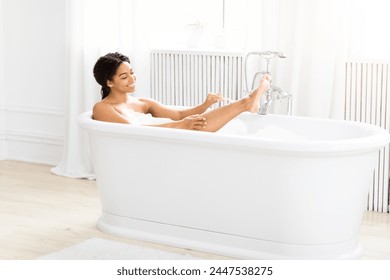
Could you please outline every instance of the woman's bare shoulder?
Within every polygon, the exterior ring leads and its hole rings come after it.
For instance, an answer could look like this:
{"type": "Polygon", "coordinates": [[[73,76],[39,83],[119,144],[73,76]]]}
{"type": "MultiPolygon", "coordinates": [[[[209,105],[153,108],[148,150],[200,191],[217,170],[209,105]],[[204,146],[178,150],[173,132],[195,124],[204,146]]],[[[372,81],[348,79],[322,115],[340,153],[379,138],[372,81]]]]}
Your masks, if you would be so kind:
{"type": "Polygon", "coordinates": [[[102,111],[108,110],[112,108],[113,107],[109,104],[105,102],[101,101],[97,102],[93,107],[93,113],[94,115],[102,111]]]}
{"type": "Polygon", "coordinates": [[[125,123],[129,123],[129,121],[122,115],[118,112],[112,104],[102,101],[100,101],[93,106],[93,119],[103,121],[112,122],[125,123]]]}
{"type": "Polygon", "coordinates": [[[103,111],[110,109],[107,107],[109,106],[108,104],[101,101],[99,102],[98,102],[94,105],[92,110],[93,114],[93,118],[95,119],[99,119],[100,115],[102,115],[103,111]]]}

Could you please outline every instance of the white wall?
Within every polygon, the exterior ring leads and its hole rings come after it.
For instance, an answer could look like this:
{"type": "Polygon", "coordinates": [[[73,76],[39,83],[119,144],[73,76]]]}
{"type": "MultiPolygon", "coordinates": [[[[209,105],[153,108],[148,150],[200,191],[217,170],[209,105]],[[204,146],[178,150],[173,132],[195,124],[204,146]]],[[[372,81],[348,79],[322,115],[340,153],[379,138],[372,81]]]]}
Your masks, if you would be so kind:
{"type": "Polygon", "coordinates": [[[3,15],[1,19],[4,26],[3,35],[3,50],[4,56],[2,60],[3,72],[2,93],[0,97],[0,111],[2,121],[6,116],[6,125],[0,122],[0,141],[5,138],[7,145],[6,159],[11,159],[56,164],[60,160],[63,145],[64,131],[65,69],[66,64],[65,57],[65,5],[66,0],[51,1],[47,0],[2,0],[3,15]]]}
{"type": "Polygon", "coordinates": [[[6,159],[7,155],[6,138],[6,121],[5,106],[6,98],[5,100],[4,85],[4,61],[3,50],[4,46],[3,31],[3,21],[2,19],[4,18],[3,11],[3,0],[0,0],[0,63],[0,118],[0,160],[6,159]]]}

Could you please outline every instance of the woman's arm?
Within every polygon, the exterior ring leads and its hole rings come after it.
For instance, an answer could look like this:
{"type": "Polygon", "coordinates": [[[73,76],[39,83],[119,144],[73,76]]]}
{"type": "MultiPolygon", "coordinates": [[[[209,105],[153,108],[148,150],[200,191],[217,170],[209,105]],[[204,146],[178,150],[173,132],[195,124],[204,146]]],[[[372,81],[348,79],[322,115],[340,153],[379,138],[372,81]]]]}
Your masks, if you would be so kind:
{"type": "MultiPolygon", "coordinates": [[[[124,116],[113,107],[111,105],[100,102],[93,107],[93,119],[101,121],[118,123],[131,124],[131,121],[124,116]]],[[[150,124],[146,126],[151,126],[171,128],[185,129],[192,130],[201,130],[206,128],[207,123],[206,118],[198,115],[193,115],[177,121],[173,121],[161,124],[150,124]]]]}
{"type": "Polygon", "coordinates": [[[181,120],[187,117],[204,113],[207,109],[215,103],[223,100],[222,94],[209,93],[205,101],[201,104],[197,106],[186,109],[174,109],[164,105],[152,99],[138,99],[143,102],[147,105],[147,109],[148,113],[151,113],[154,117],[158,117],[169,118],[173,120],[181,120]]]}
{"type": "Polygon", "coordinates": [[[192,130],[203,130],[205,129],[207,125],[207,121],[205,117],[198,115],[191,115],[181,120],[169,122],[161,124],[147,124],[146,126],[162,127],[169,128],[185,129],[192,130]]]}

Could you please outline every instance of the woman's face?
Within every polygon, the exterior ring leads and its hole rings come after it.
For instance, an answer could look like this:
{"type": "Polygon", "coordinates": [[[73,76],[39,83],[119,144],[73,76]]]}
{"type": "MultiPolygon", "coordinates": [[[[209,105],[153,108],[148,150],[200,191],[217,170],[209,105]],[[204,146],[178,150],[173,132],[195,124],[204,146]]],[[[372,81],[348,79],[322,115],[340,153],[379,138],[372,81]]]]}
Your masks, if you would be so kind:
{"type": "Polygon", "coordinates": [[[122,62],[117,69],[111,81],[109,80],[107,81],[107,85],[113,90],[126,93],[134,93],[135,91],[135,87],[136,77],[131,66],[128,62],[122,62]]]}

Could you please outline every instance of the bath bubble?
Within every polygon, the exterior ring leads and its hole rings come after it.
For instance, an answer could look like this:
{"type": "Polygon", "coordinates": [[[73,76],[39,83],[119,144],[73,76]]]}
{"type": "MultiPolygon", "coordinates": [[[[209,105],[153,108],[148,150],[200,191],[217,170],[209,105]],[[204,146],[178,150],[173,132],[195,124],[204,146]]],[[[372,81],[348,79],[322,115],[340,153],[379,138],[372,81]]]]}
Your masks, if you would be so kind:
{"type": "Polygon", "coordinates": [[[248,130],[247,126],[244,121],[237,119],[233,119],[218,131],[217,133],[227,135],[246,135],[248,134],[248,130]]]}

